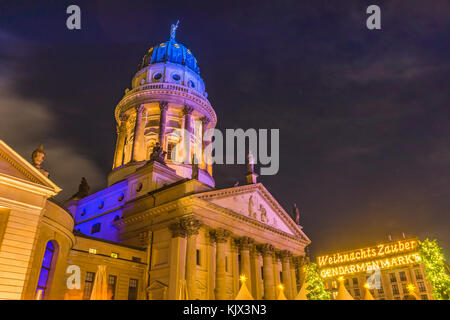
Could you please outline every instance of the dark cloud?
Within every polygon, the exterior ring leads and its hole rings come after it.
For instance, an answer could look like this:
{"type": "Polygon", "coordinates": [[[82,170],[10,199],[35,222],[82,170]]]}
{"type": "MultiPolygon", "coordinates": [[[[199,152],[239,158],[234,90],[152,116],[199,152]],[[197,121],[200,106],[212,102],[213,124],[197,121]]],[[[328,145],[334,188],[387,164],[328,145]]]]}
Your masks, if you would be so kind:
{"type": "MultiPolygon", "coordinates": [[[[21,114],[23,123],[10,122],[9,126],[27,126],[27,130],[17,136],[13,146],[26,155],[37,142],[56,141],[68,149],[49,165],[56,176],[65,167],[81,163],[70,177],[60,178],[63,189],[76,190],[80,176],[89,175],[95,188],[101,188],[111,165],[115,142],[114,109],[148,47],[167,38],[170,24],[181,18],[177,39],[188,46],[197,57],[210,99],[218,115],[218,128],[280,128],[280,170],[277,176],[265,176],[260,179],[288,210],[295,201],[301,207],[304,230],[313,241],[313,253],[349,248],[386,239],[387,234],[399,235],[403,232],[410,235],[437,237],[448,250],[450,246],[450,180],[449,154],[450,124],[449,100],[450,4],[446,1],[379,1],[382,11],[382,31],[368,31],[365,26],[365,9],[373,1],[245,1],[164,2],[142,1],[79,1],[83,14],[82,31],[68,31],[65,27],[67,1],[28,2],[2,1],[0,28],[20,39],[25,47],[9,41],[2,41],[0,68],[14,61],[14,72],[3,72],[1,79],[8,79],[9,89],[2,93],[9,99],[16,99],[9,110],[35,105],[21,114]]],[[[219,187],[234,185],[236,180],[243,181],[243,166],[215,166],[215,178],[219,187]]]]}

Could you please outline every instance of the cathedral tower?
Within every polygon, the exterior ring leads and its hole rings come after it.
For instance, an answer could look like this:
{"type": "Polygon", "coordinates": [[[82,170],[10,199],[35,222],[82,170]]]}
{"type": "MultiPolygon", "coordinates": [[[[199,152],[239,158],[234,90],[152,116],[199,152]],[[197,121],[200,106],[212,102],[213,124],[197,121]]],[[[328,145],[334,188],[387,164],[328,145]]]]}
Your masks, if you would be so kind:
{"type": "Polygon", "coordinates": [[[192,159],[192,155],[195,149],[199,164],[198,179],[209,186],[214,186],[214,180],[212,176],[212,165],[203,161],[203,151],[211,141],[201,141],[206,130],[215,127],[217,120],[215,112],[207,98],[205,87],[196,59],[190,50],[174,39],[178,24],[172,26],[169,40],[151,47],[142,59],[137,72],[133,77],[131,89],[126,89],[125,94],[115,109],[115,116],[117,123],[117,139],[112,171],[108,177],[108,186],[116,183],[146,164],[149,160],[153,149],[158,143],[167,154],[166,165],[175,170],[177,175],[186,178],[192,178],[192,165],[175,163],[173,156],[185,159],[192,159]],[[176,145],[184,139],[188,139],[192,147],[189,156],[183,149],[176,154],[173,150],[176,145]],[[181,132],[187,132],[188,138],[181,132]]]}

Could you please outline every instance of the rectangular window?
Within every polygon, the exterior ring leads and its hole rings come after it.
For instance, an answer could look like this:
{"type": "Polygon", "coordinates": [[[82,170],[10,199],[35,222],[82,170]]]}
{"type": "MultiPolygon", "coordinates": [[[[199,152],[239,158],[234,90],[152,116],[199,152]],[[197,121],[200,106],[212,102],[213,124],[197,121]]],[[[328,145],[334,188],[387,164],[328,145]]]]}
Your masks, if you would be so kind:
{"type": "Polygon", "coordinates": [[[358,284],[358,279],[357,278],[353,278],[352,281],[354,286],[357,286],[358,284]]]}
{"type": "Polygon", "coordinates": [[[349,285],[349,279],[345,279],[345,286],[348,287],[349,285]]]}
{"type": "Polygon", "coordinates": [[[419,291],[422,292],[426,292],[426,288],[424,282],[418,282],[417,285],[418,283],[419,291]]]}
{"type": "Polygon", "coordinates": [[[406,274],[404,271],[400,271],[402,272],[399,272],[400,280],[401,281],[407,281],[406,274]]]}
{"type": "Polygon", "coordinates": [[[418,280],[422,280],[423,278],[422,274],[420,269],[416,269],[414,270],[415,274],[415,278],[418,280]]]}
{"type": "Polygon", "coordinates": [[[380,286],[380,288],[378,290],[378,294],[382,295],[383,293],[384,295],[384,291],[382,286],[380,286]]]}
{"type": "Polygon", "coordinates": [[[201,254],[199,249],[197,249],[196,252],[196,261],[197,265],[199,265],[200,267],[201,263],[201,254]]]}
{"type": "Polygon", "coordinates": [[[398,286],[397,284],[393,284],[392,286],[392,290],[394,295],[398,295],[400,293],[399,290],[398,286]]]}
{"type": "Polygon", "coordinates": [[[90,297],[92,292],[93,284],[95,277],[95,273],[93,272],[86,272],[86,276],[84,286],[83,296],[83,300],[90,300],[90,297]]]}
{"type": "Polygon", "coordinates": [[[141,262],[141,258],[137,257],[134,257],[133,255],[132,260],[134,262],[141,262]]]}
{"type": "Polygon", "coordinates": [[[264,270],[262,265],[261,268],[261,279],[264,280],[264,270]]]}
{"type": "Polygon", "coordinates": [[[426,295],[421,295],[421,299],[424,300],[428,300],[428,296],[425,294],[426,295]]]}
{"type": "Polygon", "coordinates": [[[111,300],[115,300],[115,293],[116,289],[117,277],[114,275],[109,275],[108,280],[108,293],[111,294],[111,300]]]}
{"type": "Polygon", "coordinates": [[[228,272],[228,258],[229,257],[225,256],[225,271],[228,272]]]}
{"type": "Polygon", "coordinates": [[[361,296],[360,295],[360,289],[359,288],[355,288],[354,290],[356,298],[357,297],[361,296]]]}
{"type": "Polygon", "coordinates": [[[97,223],[93,225],[92,224],[91,231],[90,233],[92,234],[100,232],[101,224],[102,223],[97,223]]]}
{"type": "Polygon", "coordinates": [[[177,144],[173,143],[168,143],[167,152],[167,159],[172,160],[172,151],[174,147],[177,144]]]}
{"type": "Polygon", "coordinates": [[[390,278],[390,281],[393,282],[397,282],[396,276],[395,273],[391,273],[389,274],[390,278]]]}
{"type": "Polygon", "coordinates": [[[138,280],[136,279],[130,279],[129,286],[128,296],[128,300],[137,300],[138,284],[138,280]]]}
{"type": "Polygon", "coordinates": [[[404,295],[408,294],[408,290],[406,286],[406,283],[402,283],[401,286],[402,284],[402,288],[403,294],[406,294],[404,295]]]}

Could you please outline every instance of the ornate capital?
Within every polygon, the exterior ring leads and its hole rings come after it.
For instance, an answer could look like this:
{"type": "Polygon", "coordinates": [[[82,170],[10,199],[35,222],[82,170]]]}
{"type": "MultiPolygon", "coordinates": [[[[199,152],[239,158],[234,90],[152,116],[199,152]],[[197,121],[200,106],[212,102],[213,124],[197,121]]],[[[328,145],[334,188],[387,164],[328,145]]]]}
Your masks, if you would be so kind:
{"type": "Polygon", "coordinates": [[[186,115],[191,115],[194,110],[194,108],[190,106],[188,106],[186,105],[183,109],[183,114],[186,115]]]}
{"type": "Polygon", "coordinates": [[[227,242],[228,239],[231,234],[231,232],[222,228],[220,228],[213,231],[213,232],[215,240],[218,243],[223,243],[227,242]]]}
{"type": "Polygon", "coordinates": [[[143,104],[135,106],[136,113],[137,115],[141,115],[144,110],[145,110],[145,106],[143,104]]]}
{"type": "Polygon", "coordinates": [[[205,125],[205,127],[210,123],[210,119],[205,116],[205,117],[200,118],[201,121],[204,127],[205,125]]]}
{"type": "Polygon", "coordinates": [[[300,268],[307,263],[307,261],[305,257],[303,256],[296,256],[292,258],[292,259],[294,263],[297,268],[300,268]]]}
{"type": "Polygon", "coordinates": [[[293,254],[289,251],[287,250],[283,250],[279,252],[279,255],[282,260],[288,260],[289,262],[289,259],[292,255],[293,254]]]}
{"type": "Polygon", "coordinates": [[[169,109],[168,108],[168,102],[166,101],[160,101],[159,103],[159,107],[161,111],[169,109]]]}
{"type": "Polygon", "coordinates": [[[258,248],[264,256],[269,255],[273,255],[275,248],[270,244],[262,244],[261,246],[260,244],[258,248]]]}
{"type": "Polygon", "coordinates": [[[199,228],[203,225],[200,221],[195,218],[191,216],[187,217],[183,217],[179,219],[173,223],[169,225],[169,228],[172,233],[172,237],[184,237],[192,235],[197,235],[199,228]]]}
{"type": "Polygon", "coordinates": [[[254,243],[254,240],[251,238],[244,236],[246,237],[244,237],[237,239],[237,242],[241,250],[248,250],[250,249],[250,245],[254,243]]]}
{"type": "Polygon", "coordinates": [[[182,224],[181,224],[180,220],[177,221],[169,225],[169,230],[170,230],[172,234],[172,238],[179,237],[185,238],[187,236],[186,231],[182,224]]]}
{"type": "Polygon", "coordinates": [[[193,217],[185,217],[180,219],[180,222],[185,231],[187,236],[193,235],[197,235],[199,233],[198,231],[202,224],[200,221],[193,217]]]}
{"type": "Polygon", "coordinates": [[[126,122],[128,120],[129,116],[123,112],[121,114],[120,112],[119,118],[122,124],[126,122]]]}

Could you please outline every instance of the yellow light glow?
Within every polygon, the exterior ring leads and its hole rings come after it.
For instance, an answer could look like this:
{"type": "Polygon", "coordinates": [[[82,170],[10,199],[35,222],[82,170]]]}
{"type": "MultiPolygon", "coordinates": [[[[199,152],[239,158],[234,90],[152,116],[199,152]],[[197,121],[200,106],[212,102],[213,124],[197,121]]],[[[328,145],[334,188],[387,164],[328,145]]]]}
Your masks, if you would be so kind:
{"type": "Polygon", "coordinates": [[[365,283],[364,286],[365,288],[370,289],[370,285],[367,283],[365,283]]]}
{"type": "Polygon", "coordinates": [[[341,282],[344,281],[344,277],[341,276],[337,279],[341,282]]]}
{"type": "Polygon", "coordinates": [[[322,278],[331,278],[339,276],[360,273],[364,273],[368,271],[377,270],[375,269],[383,270],[395,268],[399,266],[410,265],[419,262],[419,253],[415,252],[414,253],[403,255],[399,255],[386,258],[351,264],[347,264],[331,267],[324,268],[320,270],[320,274],[322,278]]]}
{"type": "Polygon", "coordinates": [[[244,274],[240,276],[240,280],[243,284],[247,279],[247,278],[244,274]]]}
{"type": "Polygon", "coordinates": [[[339,265],[352,262],[372,260],[379,258],[384,258],[400,254],[405,254],[416,250],[418,246],[418,239],[406,239],[386,243],[382,243],[375,246],[350,251],[342,252],[317,257],[317,262],[320,268],[327,266],[339,265]]]}
{"type": "Polygon", "coordinates": [[[284,290],[284,285],[283,284],[279,284],[278,287],[280,290],[284,290]]]}
{"type": "Polygon", "coordinates": [[[96,249],[90,248],[89,251],[90,254],[96,254],[97,253],[96,249]]]}
{"type": "Polygon", "coordinates": [[[414,285],[410,283],[410,284],[407,285],[407,288],[410,293],[414,292],[415,290],[415,286],[414,285]]]}

